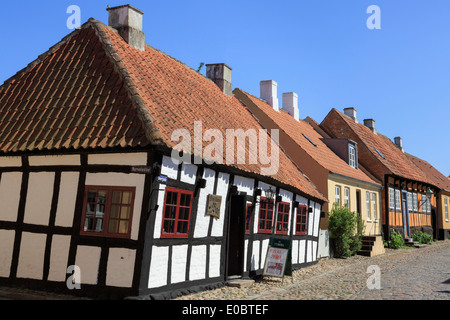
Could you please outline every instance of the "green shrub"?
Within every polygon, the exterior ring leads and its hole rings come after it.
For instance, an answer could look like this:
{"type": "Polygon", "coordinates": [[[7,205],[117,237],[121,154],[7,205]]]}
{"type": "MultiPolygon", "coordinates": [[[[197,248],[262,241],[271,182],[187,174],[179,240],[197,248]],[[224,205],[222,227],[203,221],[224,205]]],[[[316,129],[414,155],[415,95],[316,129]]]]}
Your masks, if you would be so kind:
{"type": "Polygon", "coordinates": [[[413,235],[413,240],[418,242],[421,244],[431,244],[433,240],[431,235],[427,233],[425,233],[421,231],[416,231],[413,235]]]}
{"type": "Polygon", "coordinates": [[[433,239],[432,235],[428,234],[429,233],[424,233],[423,236],[423,243],[426,244],[432,244],[433,240],[433,239]]]}
{"type": "Polygon", "coordinates": [[[390,235],[390,248],[394,249],[398,249],[404,246],[404,242],[405,243],[402,235],[398,233],[394,230],[390,235]]]}
{"type": "Polygon", "coordinates": [[[352,212],[347,208],[340,208],[335,205],[334,209],[330,212],[329,225],[330,236],[334,241],[335,257],[349,257],[357,253],[361,249],[362,243],[363,225],[356,213],[352,212]]]}

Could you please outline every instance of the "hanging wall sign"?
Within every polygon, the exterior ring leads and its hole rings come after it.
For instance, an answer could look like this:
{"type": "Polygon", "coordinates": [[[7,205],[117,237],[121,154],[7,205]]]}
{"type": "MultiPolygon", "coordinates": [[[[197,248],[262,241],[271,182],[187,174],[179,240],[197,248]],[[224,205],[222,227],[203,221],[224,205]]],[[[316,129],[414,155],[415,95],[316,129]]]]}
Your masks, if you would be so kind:
{"type": "Polygon", "coordinates": [[[222,196],[212,195],[208,195],[208,199],[207,206],[206,215],[212,216],[218,219],[220,219],[220,210],[222,202],[222,196]]]}

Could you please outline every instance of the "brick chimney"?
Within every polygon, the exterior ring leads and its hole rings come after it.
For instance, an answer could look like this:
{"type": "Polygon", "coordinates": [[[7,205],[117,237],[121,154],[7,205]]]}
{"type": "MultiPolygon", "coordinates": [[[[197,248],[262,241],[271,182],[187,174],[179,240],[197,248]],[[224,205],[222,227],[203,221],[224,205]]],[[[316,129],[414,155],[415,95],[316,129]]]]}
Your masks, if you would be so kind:
{"type": "Polygon", "coordinates": [[[282,106],[283,110],[287,111],[295,120],[299,120],[300,117],[299,112],[298,99],[298,95],[294,92],[290,92],[288,93],[283,93],[282,98],[283,98],[282,102],[282,106]]]}
{"type": "Polygon", "coordinates": [[[206,76],[210,79],[217,84],[217,85],[222,91],[224,93],[230,97],[234,96],[233,95],[232,76],[232,70],[229,66],[224,63],[218,64],[207,64],[206,67],[207,67],[206,76]]]}
{"type": "Polygon", "coordinates": [[[377,131],[375,125],[375,120],[373,119],[365,119],[364,121],[364,125],[370,129],[373,133],[377,134],[377,131]]]}
{"type": "Polygon", "coordinates": [[[352,107],[353,108],[345,108],[344,110],[344,114],[348,116],[353,119],[356,123],[358,123],[357,116],[357,111],[356,109],[352,107]]]}
{"type": "Polygon", "coordinates": [[[405,152],[403,146],[402,138],[400,137],[396,137],[394,138],[395,144],[403,153],[405,152]]]}
{"type": "Polygon", "coordinates": [[[278,85],[275,81],[271,80],[260,81],[260,97],[261,99],[266,101],[269,105],[271,105],[274,110],[279,111],[279,102],[277,96],[277,89],[278,85]]]}
{"type": "Polygon", "coordinates": [[[129,45],[142,51],[145,51],[145,35],[142,30],[143,30],[143,18],[144,12],[130,5],[124,5],[111,8],[108,7],[107,10],[109,13],[109,26],[118,30],[119,33],[122,37],[129,45]]]}

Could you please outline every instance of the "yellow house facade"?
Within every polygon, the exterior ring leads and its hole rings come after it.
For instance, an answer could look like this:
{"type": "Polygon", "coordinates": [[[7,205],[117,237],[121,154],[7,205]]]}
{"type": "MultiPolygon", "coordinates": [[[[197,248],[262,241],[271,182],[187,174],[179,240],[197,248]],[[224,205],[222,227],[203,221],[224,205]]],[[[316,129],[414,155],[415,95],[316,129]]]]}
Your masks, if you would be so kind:
{"type": "Polygon", "coordinates": [[[438,233],[438,238],[444,240],[450,240],[450,192],[441,190],[438,203],[438,212],[440,212],[443,214],[438,215],[437,223],[438,233]]]}
{"type": "Polygon", "coordinates": [[[381,193],[382,189],[380,185],[370,183],[363,181],[358,181],[338,174],[330,173],[328,181],[328,190],[329,200],[341,207],[348,207],[350,211],[357,213],[361,220],[364,226],[363,234],[365,237],[363,241],[363,246],[361,253],[365,251],[367,246],[371,245],[371,250],[366,252],[372,256],[378,255],[385,252],[382,235],[382,216],[381,193]]]}

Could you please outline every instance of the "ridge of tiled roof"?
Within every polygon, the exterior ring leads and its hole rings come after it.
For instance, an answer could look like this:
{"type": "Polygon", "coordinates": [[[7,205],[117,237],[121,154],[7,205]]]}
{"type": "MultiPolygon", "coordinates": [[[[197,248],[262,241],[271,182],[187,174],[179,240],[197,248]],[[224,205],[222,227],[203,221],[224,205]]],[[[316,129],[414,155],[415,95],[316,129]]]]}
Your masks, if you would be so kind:
{"type": "MultiPolygon", "coordinates": [[[[433,184],[421,170],[417,170],[415,165],[407,157],[390,139],[379,132],[375,133],[363,124],[356,122],[348,116],[333,108],[321,123],[321,127],[330,135],[339,137],[343,135],[342,130],[344,130],[334,123],[327,125],[328,121],[340,120],[344,122],[356,136],[351,138],[366,146],[366,150],[371,154],[372,158],[375,158],[385,169],[383,175],[387,173],[407,179],[430,184],[433,184]]],[[[374,169],[367,166],[364,166],[370,170],[374,169]]]]}
{"type": "Polygon", "coordinates": [[[445,191],[450,192],[450,180],[428,162],[419,158],[408,153],[404,153],[423,173],[428,176],[428,178],[434,182],[434,185],[445,191]]]}
{"type": "Polygon", "coordinates": [[[133,106],[133,98],[129,93],[127,79],[119,73],[114,61],[108,54],[103,42],[107,40],[98,35],[97,20],[91,19],[79,29],[72,32],[14,76],[7,80],[0,88],[0,151],[5,154],[35,150],[46,151],[63,149],[72,150],[84,149],[146,146],[150,143],[145,134],[139,110],[133,106]]]}
{"type": "Polygon", "coordinates": [[[280,112],[275,111],[267,102],[241,89],[237,89],[250,99],[254,104],[275,122],[277,126],[289,136],[318,163],[329,172],[334,173],[355,179],[375,184],[381,184],[367,175],[360,169],[354,169],[327,146],[321,139],[325,138],[308,123],[302,120],[296,120],[288,113],[281,109],[280,112]],[[305,135],[313,141],[317,147],[310,143],[303,135],[305,135]]]}
{"type": "MultiPolygon", "coordinates": [[[[213,81],[167,54],[148,45],[145,51],[140,51],[129,46],[112,27],[101,25],[136,85],[136,91],[147,108],[162,139],[171,148],[176,148],[178,144],[172,141],[172,134],[175,129],[183,129],[188,131],[195,139],[194,122],[201,121],[204,134],[208,129],[215,129],[220,131],[225,138],[227,129],[258,130],[263,129],[260,125],[241,103],[236,98],[225,95],[213,81]]],[[[277,173],[270,178],[295,188],[305,193],[321,200],[326,201],[325,197],[317,190],[310,180],[299,171],[282,150],[280,150],[279,169],[277,173]]],[[[246,163],[227,165],[249,173],[260,174],[262,163],[254,164],[246,163]]],[[[224,163],[226,163],[225,154],[230,151],[224,140],[224,163]]],[[[250,151],[247,146],[246,157],[248,158],[250,151]]],[[[195,154],[193,149],[190,154],[195,154]]]]}
{"type": "MultiPolygon", "coordinates": [[[[263,129],[237,98],[226,96],[213,81],[159,50],[147,45],[143,52],[128,45],[114,29],[92,18],[78,30],[74,31],[34,62],[6,82],[0,89],[0,152],[7,155],[23,151],[44,150],[48,151],[64,149],[70,150],[104,148],[145,147],[153,144],[169,151],[178,145],[171,140],[174,129],[187,129],[195,139],[194,121],[202,121],[203,130],[218,129],[226,136],[226,129],[263,129]]],[[[277,173],[266,178],[323,201],[327,201],[307,177],[303,175],[280,149],[279,168],[277,173]]],[[[229,164],[222,165],[260,176],[262,164],[229,164]]],[[[224,156],[227,149],[224,141],[224,156]]],[[[247,146],[247,158],[250,151],[247,146]]]]}

